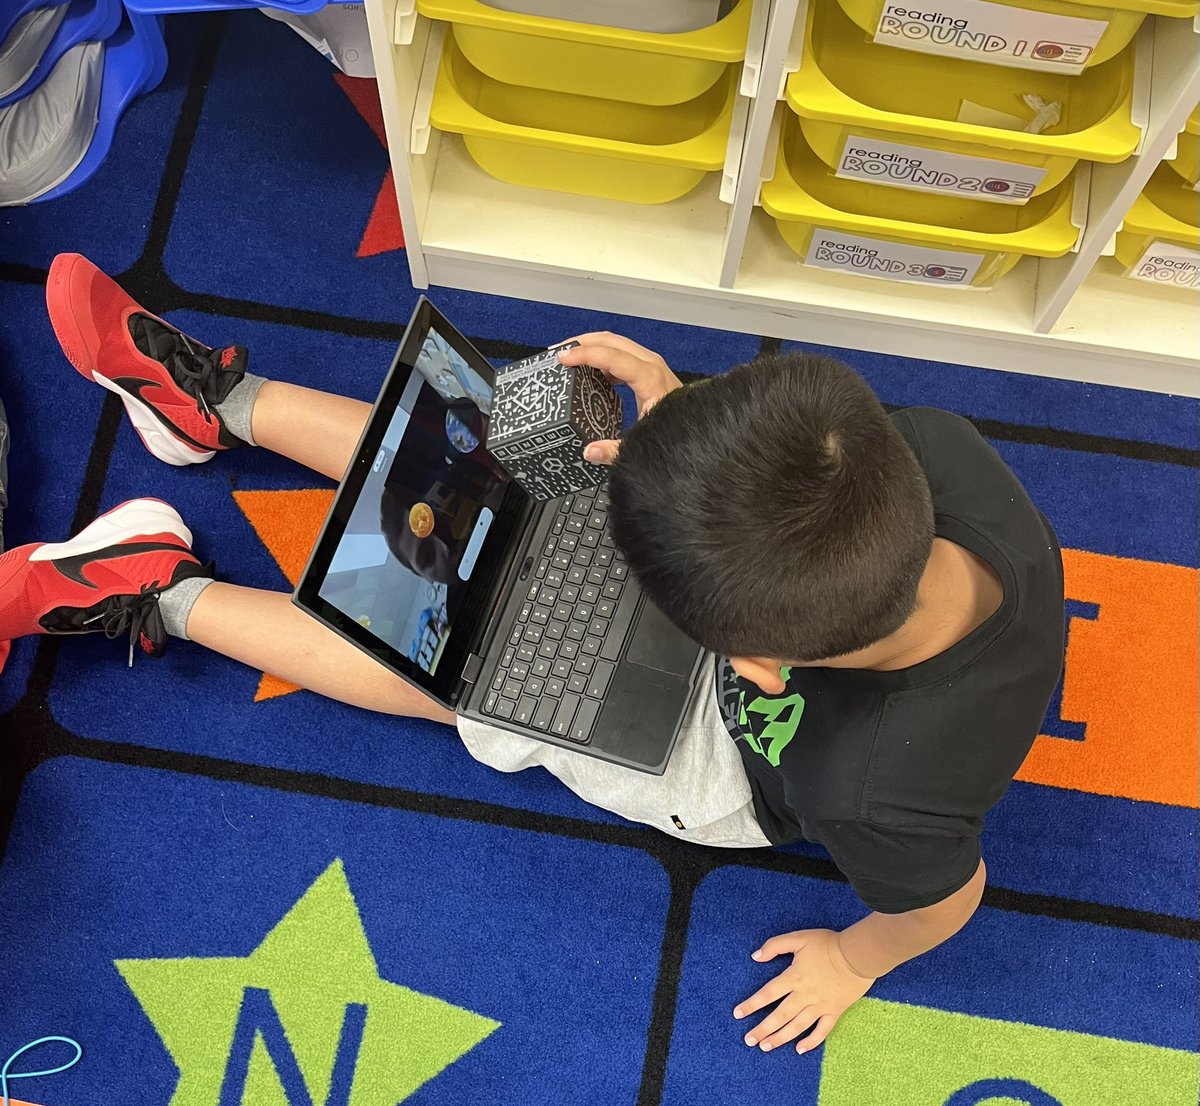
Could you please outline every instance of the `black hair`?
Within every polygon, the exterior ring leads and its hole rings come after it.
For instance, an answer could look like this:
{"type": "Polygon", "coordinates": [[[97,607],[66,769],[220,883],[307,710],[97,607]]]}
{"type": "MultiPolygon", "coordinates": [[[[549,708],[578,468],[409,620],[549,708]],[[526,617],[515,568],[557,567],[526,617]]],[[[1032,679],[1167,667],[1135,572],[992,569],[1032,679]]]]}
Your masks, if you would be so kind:
{"type": "Polygon", "coordinates": [[[770,355],[669,393],[626,433],[609,478],[613,538],[651,599],[683,631],[709,649],[731,656],[760,656],[800,662],[828,659],[867,647],[896,631],[916,609],[917,589],[933,545],[933,512],[929,486],[918,460],[865,381],[845,364],[821,355],[770,355]]]}

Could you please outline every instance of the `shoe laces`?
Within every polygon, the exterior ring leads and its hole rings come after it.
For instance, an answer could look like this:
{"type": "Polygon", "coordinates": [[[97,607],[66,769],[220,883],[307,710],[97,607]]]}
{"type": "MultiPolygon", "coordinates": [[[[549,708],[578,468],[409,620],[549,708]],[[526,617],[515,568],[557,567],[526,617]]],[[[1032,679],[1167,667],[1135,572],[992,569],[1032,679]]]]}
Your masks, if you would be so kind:
{"type": "Polygon", "coordinates": [[[144,314],[131,319],[131,330],[139,349],[165,366],[179,386],[197,402],[206,420],[211,424],[215,417],[210,404],[209,396],[220,396],[229,389],[222,386],[221,375],[229,371],[220,365],[221,350],[210,348],[190,338],[181,331],[161,324],[144,314]]]}
{"type": "Polygon", "coordinates": [[[155,655],[153,651],[166,643],[166,628],[157,604],[161,594],[169,584],[154,583],[143,585],[137,595],[116,595],[104,600],[93,614],[82,621],[81,626],[91,629],[98,627],[110,641],[129,634],[128,667],[132,668],[136,645],[141,642],[144,652],[155,655]]]}

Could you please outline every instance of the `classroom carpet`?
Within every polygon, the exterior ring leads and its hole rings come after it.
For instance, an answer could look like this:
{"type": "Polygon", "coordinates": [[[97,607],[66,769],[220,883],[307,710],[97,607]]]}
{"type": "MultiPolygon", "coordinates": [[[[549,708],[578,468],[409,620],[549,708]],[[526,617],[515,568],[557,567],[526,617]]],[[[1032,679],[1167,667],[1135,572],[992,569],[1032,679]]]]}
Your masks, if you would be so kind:
{"type": "MultiPolygon", "coordinates": [[[[0,680],[0,1060],[45,1034],[80,1042],[81,1062],[54,1077],[13,1078],[69,1060],[67,1045],[48,1043],[11,1064],[9,1094],[48,1106],[458,1106],[725,1106],[1195,1106],[1197,1099],[1197,403],[1189,399],[842,350],[888,405],[934,404],[970,417],[1025,484],[1063,543],[1068,601],[1066,670],[1031,755],[988,821],[982,844],[991,880],[979,913],[954,940],[884,977],[812,1054],[747,1049],[731,1009],[780,969],[749,958],[765,937],[800,928],[846,926],[865,911],[818,847],[727,851],[692,847],[587,806],[540,769],[505,776],[474,763],[449,728],[369,714],[319,698],[182,642],[127,669],[124,645],[99,638],[18,640],[0,680]]],[[[253,12],[167,18],[171,72],[123,118],[110,159],[89,185],[53,204],[0,212],[0,389],[12,427],[8,541],[61,540],[126,497],[156,495],[178,507],[225,580],[288,591],[333,496],[329,482],[259,450],[176,471],[148,456],[113,397],[80,380],[58,350],[44,311],[44,278],[55,252],[84,252],[153,310],[210,344],[245,343],[252,371],[367,399],[374,397],[413,303],[373,82],[343,78],[288,29],[253,12]]],[[[711,373],[795,343],[434,287],[432,299],[498,364],[585,329],[610,328],[654,348],[680,371],[711,373]]]]}

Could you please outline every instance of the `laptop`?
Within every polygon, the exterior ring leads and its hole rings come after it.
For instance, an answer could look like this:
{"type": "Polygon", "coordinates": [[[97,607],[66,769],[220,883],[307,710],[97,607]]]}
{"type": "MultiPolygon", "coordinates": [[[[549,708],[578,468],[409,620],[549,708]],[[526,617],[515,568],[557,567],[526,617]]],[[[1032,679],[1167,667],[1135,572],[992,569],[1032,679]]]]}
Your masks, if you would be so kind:
{"type": "Polygon", "coordinates": [[[607,497],[603,487],[554,500],[536,501],[508,476],[486,447],[496,371],[423,295],[414,311],[364,432],[294,594],[294,603],[447,708],[491,725],[648,773],[664,772],[699,671],[703,652],[648,601],[613,543],[607,525],[607,497]]]}

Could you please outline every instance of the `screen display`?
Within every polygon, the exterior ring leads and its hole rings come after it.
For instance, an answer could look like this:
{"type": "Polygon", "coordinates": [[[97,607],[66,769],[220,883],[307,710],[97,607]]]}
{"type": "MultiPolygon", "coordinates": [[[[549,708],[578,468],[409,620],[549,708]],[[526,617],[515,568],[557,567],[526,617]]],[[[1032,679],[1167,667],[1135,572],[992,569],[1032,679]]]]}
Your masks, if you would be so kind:
{"type": "Polygon", "coordinates": [[[318,590],[319,597],[432,676],[437,672],[468,591],[468,582],[487,549],[488,536],[503,501],[509,478],[486,449],[493,389],[434,328],[427,331],[409,377],[318,590]]]}

